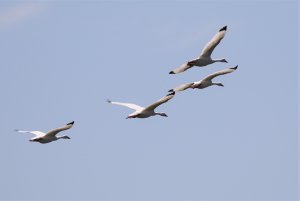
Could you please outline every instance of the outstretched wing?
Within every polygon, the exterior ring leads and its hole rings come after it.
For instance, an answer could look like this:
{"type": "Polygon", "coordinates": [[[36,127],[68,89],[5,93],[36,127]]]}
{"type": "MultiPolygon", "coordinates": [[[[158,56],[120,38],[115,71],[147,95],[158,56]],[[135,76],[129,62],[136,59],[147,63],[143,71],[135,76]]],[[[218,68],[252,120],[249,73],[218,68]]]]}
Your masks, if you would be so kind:
{"type": "Polygon", "coordinates": [[[169,94],[160,99],[154,103],[146,107],[145,110],[153,110],[160,105],[164,103],[165,103],[171,99],[175,96],[175,92],[173,92],[169,94]]]}
{"type": "Polygon", "coordinates": [[[14,130],[21,133],[30,133],[35,135],[36,137],[40,137],[45,135],[47,133],[44,133],[40,131],[24,131],[16,129],[14,130]]]}
{"type": "Polygon", "coordinates": [[[192,67],[194,66],[188,64],[188,62],[185,63],[173,70],[168,73],[171,74],[175,74],[183,72],[192,67]]]}
{"type": "Polygon", "coordinates": [[[176,92],[183,91],[189,88],[191,88],[194,83],[185,83],[187,84],[182,84],[168,91],[171,92],[176,92]]]}
{"type": "Polygon", "coordinates": [[[108,100],[107,101],[107,102],[112,104],[119,105],[127,107],[136,111],[139,110],[143,110],[144,108],[135,104],[129,103],[115,102],[108,100]]]}
{"type": "Polygon", "coordinates": [[[220,42],[224,37],[227,29],[227,26],[224,26],[224,27],[220,29],[218,33],[206,44],[201,53],[200,57],[210,57],[214,49],[220,42]]]}
{"type": "Polygon", "coordinates": [[[74,121],[71,122],[62,127],[58,128],[48,131],[46,135],[49,136],[54,136],[58,133],[64,130],[70,129],[73,125],[74,123],[74,121]]]}
{"type": "Polygon", "coordinates": [[[202,80],[206,80],[205,81],[211,80],[216,77],[222,75],[234,72],[238,67],[239,66],[234,66],[236,67],[229,68],[222,70],[218,71],[207,76],[202,80]]]}

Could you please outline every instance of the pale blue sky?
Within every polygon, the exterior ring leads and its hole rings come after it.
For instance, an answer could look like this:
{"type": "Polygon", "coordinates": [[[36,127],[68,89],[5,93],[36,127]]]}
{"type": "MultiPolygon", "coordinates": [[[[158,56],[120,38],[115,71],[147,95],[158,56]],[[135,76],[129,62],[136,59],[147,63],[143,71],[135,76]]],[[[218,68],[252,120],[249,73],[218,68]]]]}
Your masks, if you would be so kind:
{"type": "Polygon", "coordinates": [[[299,89],[298,76],[299,40],[298,1],[250,1],[242,3],[238,1],[95,1],[0,1],[0,83],[1,97],[0,156],[1,160],[0,183],[0,200],[245,200],[297,200],[299,187],[298,116],[299,89]],[[167,113],[169,118],[157,117],[142,119],[125,120],[129,109],[107,104],[106,99],[136,103],[145,106],[164,96],[169,89],[180,84],[199,80],[207,74],[239,64],[237,72],[215,79],[225,84],[224,88],[216,86],[201,90],[189,90],[176,95],[174,99],[158,108],[158,111],[167,113]],[[228,25],[228,33],[213,53],[214,58],[224,57],[229,63],[218,63],[202,68],[196,68],[177,75],[168,75],[169,71],[186,61],[197,56],[208,40],[224,25],[228,25]],[[64,133],[72,138],[43,145],[29,142],[31,135],[15,133],[13,129],[36,130],[46,131],[74,120],[76,125],[64,133]]]}

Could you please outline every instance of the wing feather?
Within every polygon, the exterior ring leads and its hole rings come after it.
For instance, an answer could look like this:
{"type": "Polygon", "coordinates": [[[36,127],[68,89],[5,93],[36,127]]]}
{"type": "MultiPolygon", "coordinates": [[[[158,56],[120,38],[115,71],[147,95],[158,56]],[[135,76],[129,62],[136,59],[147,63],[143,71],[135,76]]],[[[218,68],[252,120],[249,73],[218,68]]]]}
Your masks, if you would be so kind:
{"type": "Polygon", "coordinates": [[[137,111],[138,110],[140,110],[144,109],[144,108],[138,105],[130,103],[116,102],[112,102],[114,101],[107,100],[107,102],[112,104],[124,106],[137,111]]]}
{"type": "Polygon", "coordinates": [[[211,80],[216,77],[222,75],[234,72],[238,67],[237,65],[236,67],[224,69],[211,74],[207,76],[202,80],[206,80],[205,81],[211,80]]]}
{"type": "Polygon", "coordinates": [[[47,133],[44,133],[40,131],[24,131],[16,129],[15,130],[16,132],[25,133],[29,133],[33,134],[37,137],[40,137],[45,135],[47,133]]]}
{"type": "Polygon", "coordinates": [[[175,74],[183,72],[192,67],[192,65],[189,65],[187,61],[186,63],[185,63],[180,66],[169,72],[169,74],[175,74]]]}
{"type": "Polygon", "coordinates": [[[49,136],[54,136],[60,132],[71,128],[73,126],[74,122],[75,121],[71,122],[62,127],[61,127],[48,131],[46,135],[49,136]]]}
{"type": "Polygon", "coordinates": [[[171,99],[175,96],[175,92],[173,92],[163,97],[154,103],[146,107],[145,110],[153,110],[160,105],[164,103],[165,103],[171,99]]]}
{"type": "Polygon", "coordinates": [[[174,91],[175,92],[183,91],[189,88],[191,88],[194,83],[185,83],[187,84],[182,84],[174,88],[169,91],[170,92],[174,91]]]}
{"type": "Polygon", "coordinates": [[[224,37],[227,29],[227,26],[224,26],[224,27],[220,29],[218,33],[216,34],[215,35],[205,46],[202,51],[200,55],[200,57],[210,57],[214,49],[220,42],[224,37]]]}

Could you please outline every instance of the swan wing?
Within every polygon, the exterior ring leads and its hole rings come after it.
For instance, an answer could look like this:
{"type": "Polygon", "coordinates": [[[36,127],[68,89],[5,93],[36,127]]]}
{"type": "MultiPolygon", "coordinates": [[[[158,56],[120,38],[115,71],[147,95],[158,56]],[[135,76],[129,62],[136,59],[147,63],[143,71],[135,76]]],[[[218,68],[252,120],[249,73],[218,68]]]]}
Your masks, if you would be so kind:
{"type": "Polygon", "coordinates": [[[171,99],[175,96],[175,92],[173,92],[163,97],[154,103],[146,107],[145,110],[151,111],[153,110],[160,105],[164,103],[165,103],[171,99]]]}
{"type": "Polygon", "coordinates": [[[224,69],[211,74],[207,76],[202,80],[207,81],[211,80],[216,77],[222,75],[234,72],[238,67],[239,66],[235,66],[235,67],[224,69]]]}
{"type": "Polygon", "coordinates": [[[47,132],[46,136],[54,136],[58,133],[65,130],[69,129],[73,126],[74,122],[75,121],[73,121],[69,123],[64,126],[51,130],[48,132],[47,132]]]}
{"type": "Polygon", "coordinates": [[[185,83],[187,84],[182,84],[170,90],[168,91],[170,92],[174,92],[172,91],[176,92],[183,91],[189,88],[191,88],[194,83],[185,83]]]}
{"type": "Polygon", "coordinates": [[[175,74],[183,72],[192,67],[192,65],[189,65],[187,61],[186,63],[185,63],[180,66],[169,72],[169,74],[175,74]]]}
{"type": "Polygon", "coordinates": [[[214,49],[220,42],[224,37],[227,29],[227,26],[224,26],[224,27],[220,29],[218,33],[206,44],[201,53],[200,57],[210,57],[214,49]]]}
{"type": "Polygon", "coordinates": [[[47,133],[44,133],[40,131],[24,131],[16,129],[15,130],[16,132],[25,133],[29,133],[33,134],[37,137],[40,137],[45,135],[47,133]]]}
{"type": "Polygon", "coordinates": [[[112,104],[119,105],[127,107],[136,111],[139,110],[143,110],[144,108],[138,105],[130,103],[116,102],[112,102],[114,101],[107,100],[108,103],[112,104]]]}

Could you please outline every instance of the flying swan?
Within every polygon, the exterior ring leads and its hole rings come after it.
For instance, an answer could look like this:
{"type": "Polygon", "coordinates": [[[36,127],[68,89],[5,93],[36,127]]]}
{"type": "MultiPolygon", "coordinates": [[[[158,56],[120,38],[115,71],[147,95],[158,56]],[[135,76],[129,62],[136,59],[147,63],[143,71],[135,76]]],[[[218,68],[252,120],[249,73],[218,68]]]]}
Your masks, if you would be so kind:
{"type": "Polygon", "coordinates": [[[218,76],[234,72],[238,67],[239,66],[234,66],[236,67],[229,68],[222,70],[218,71],[207,76],[203,79],[199,81],[191,83],[183,84],[168,91],[171,92],[176,92],[183,91],[189,88],[194,89],[196,88],[201,89],[214,85],[221,86],[223,87],[224,85],[221,83],[214,83],[213,84],[212,79],[218,76]]]}
{"type": "Polygon", "coordinates": [[[224,26],[224,27],[220,29],[218,33],[209,41],[203,49],[199,57],[193,60],[191,60],[183,64],[179,67],[169,72],[169,74],[175,74],[183,72],[190,68],[194,66],[202,67],[216,62],[223,62],[227,63],[227,62],[224,58],[220,59],[211,59],[211,55],[214,49],[220,42],[224,37],[227,29],[227,26],[224,26]]]}
{"type": "Polygon", "coordinates": [[[154,103],[144,108],[135,104],[129,103],[115,102],[108,100],[107,101],[107,102],[112,104],[124,106],[129,108],[135,110],[134,112],[128,115],[126,119],[137,118],[147,118],[151,116],[159,115],[165,117],[167,117],[168,116],[164,113],[159,113],[154,111],[158,106],[164,103],[165,103],[174,97],[175,93],[176,92],[173,92],[169,94],[160,99],[154,103]]]}
{"type": "Polygon", "coordinates": [[[34,142],[38,142],[43,144],[58,140],[59,139],[70,139],[70,137],[66,136],[57,136],[58,133],[65,130],[69,129],[73,126],[74,122],[74,121],[71,122],[62,127],[51,130],[46,133],[39,131],[24,131],[18,130],[16,129],[15,131],[23,133],[30,133],[35,135],[35,137],[30,139],[29,141],[34,142]]]}

